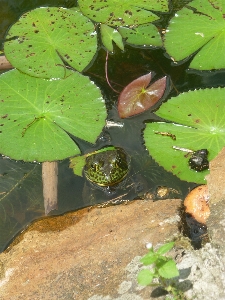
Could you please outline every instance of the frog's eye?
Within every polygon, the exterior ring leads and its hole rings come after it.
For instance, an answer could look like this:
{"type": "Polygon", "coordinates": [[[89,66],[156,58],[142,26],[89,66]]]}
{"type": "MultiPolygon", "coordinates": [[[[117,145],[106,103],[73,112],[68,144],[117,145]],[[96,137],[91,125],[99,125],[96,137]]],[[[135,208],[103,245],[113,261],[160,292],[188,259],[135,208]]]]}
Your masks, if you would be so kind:
{"type": "Polygon", "coordinates": [[[93,163],[92,165],[91,163],[91,169],[95,172],[97,172],[99,169],[99,165],[97,163],[93,163]]]}

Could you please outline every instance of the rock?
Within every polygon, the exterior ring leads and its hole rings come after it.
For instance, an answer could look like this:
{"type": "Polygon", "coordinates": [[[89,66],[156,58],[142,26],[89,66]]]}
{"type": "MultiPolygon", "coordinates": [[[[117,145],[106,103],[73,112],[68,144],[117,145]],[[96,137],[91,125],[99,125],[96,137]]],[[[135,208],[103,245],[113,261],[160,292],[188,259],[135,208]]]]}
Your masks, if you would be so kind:
{"type": "Polygon", "coordinates": [[[49,231],[41,233],[36,230],[44,227],[43,222],[65,218],[65,216],[44,219],[34,223],[31,231],[25,232],[21,241],[0,255],[0,278],[1,300],[16,299],[25,299],[40,300],[49,299],[53,300],[66,299],[92,300],[127,299],[135,300],[150,299],[151,287],[142,287],[137,284],[137,274],[141,268],[140,257],[147,253],[146,243],[151,242],[154,246],[171,240],[178,235],[178,223],[180,219],[178,215],[178,209],[182,200],[176,199],[172,200],[168,199],[154,202],[141,200],[131,202],[127,205],[112,206],[104,208],[83,209],[77,212],[70,213],[70,223],[67,216],[68,228],[57,227],[59,231],[53,231],[48,227],[49,231]]]}
{"type": "Polygon", "coordinates": [[[214,159],[210,161],[209,168],[210,166],[210,174],[206,176],[207,183],[210,196],[210,205],[212,205],[221,201],[225,199],[225,186],[224,182],[225,170],[224,166],[225,164],[225,146],[214,159]]]}
{"type": "Polygon", "coordinates": [[[184,281],[180,280],[178,287],[183,290],[186,290],[185,294],[188,299],[203,300],[221,300],[225,299],[225,284],[224,263],[220,259],[218,252],[210,243],[207,243],[202,249],[194,251],[188,251],[183,257],[180,263],[177,264],[177,266],[180,271],[180,277],[186,278],[184,281]]]}

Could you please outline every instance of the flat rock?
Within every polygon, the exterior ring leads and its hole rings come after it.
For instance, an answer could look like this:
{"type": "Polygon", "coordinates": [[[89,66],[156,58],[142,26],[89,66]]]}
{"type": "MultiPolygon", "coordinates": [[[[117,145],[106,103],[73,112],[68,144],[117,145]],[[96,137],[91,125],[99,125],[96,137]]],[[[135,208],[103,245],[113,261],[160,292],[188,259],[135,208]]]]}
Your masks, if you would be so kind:
{"type": "Polygon", "coordinates": [[[178,224],[179,220],[178,209],[181,203],[180,199],[154,201],[136,200],[127,205],[120,205],[101,208],[83,209],[68,215],[45,219],[34,223],[31,230],[24,233],[21,241],[0,255],[0,278],[1,300],[30,299],[34,300],[45,299],[57,300],[62,299],[96,300],[123,299],[139,300],[144,299],[151,299],[151,287],[144,288],[137,285],[137,274],[141,266],[140,257],[147,253],[146,243],[151,242],[154,246],[172,240],[174,236],[178,235],[178,224]],[[57,224],[67,216],[65,229],[61,226],[56,227],[56,231],[47,226],[48,232],[40,232],[41,228],[46,230],[46,222],[55,219],[57,224]]]}

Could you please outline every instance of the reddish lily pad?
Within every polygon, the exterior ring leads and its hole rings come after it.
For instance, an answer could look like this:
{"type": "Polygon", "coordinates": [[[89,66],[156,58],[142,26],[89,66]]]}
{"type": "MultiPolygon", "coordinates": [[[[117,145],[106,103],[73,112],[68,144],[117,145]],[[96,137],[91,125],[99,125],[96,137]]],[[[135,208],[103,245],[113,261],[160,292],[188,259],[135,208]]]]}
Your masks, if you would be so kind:
{"type": "Polygon", "coordinates": [[[136,79],[126,86],[121,93],[119,97],[118,104],[118,110],[120,118],[127,118],[144,112],[155,105],[162,97],[166,88],[166,76],[158,80],[149,86],[152,77],[150,73],[142,76],[136,79]]]}

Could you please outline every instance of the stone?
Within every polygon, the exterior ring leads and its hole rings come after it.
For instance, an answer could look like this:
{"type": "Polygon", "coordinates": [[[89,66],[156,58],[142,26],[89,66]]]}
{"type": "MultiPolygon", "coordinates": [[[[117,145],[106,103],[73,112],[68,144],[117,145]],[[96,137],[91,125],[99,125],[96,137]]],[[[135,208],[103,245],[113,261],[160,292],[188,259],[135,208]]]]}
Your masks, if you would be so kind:
{"type": "Polygon", "coordinates": [[[180,199],[153,201],[140,200],[133,201],[126,205],[120,205],[101,208],[86,208],[79,211],[70,213],[70,222],[67,214],[67,228],[58,226],[56,231],[50,231],[42,232],[36,231],[46,227],[43,222],[55,219],[57,225],[60,219],[66,218],[66,215],[52,218],[46,218],[35,223],[31,226],[32,230],[25,232],[19,242],[0,255],[1,274],[0,278],[1,300],[16,300],[22,299],[43,300],[48,299],[55,300],[65,299],[94,300],[127,299],[136,300],[149,299],[153,288],[139,286],[137,282],[137,275],[141,267],[140,258],[147,253],[146,244],[150,242],[155,246],[174,239],[179,234],[178,229],[179,216],[178,209],[181,203],[180,199]]]}

